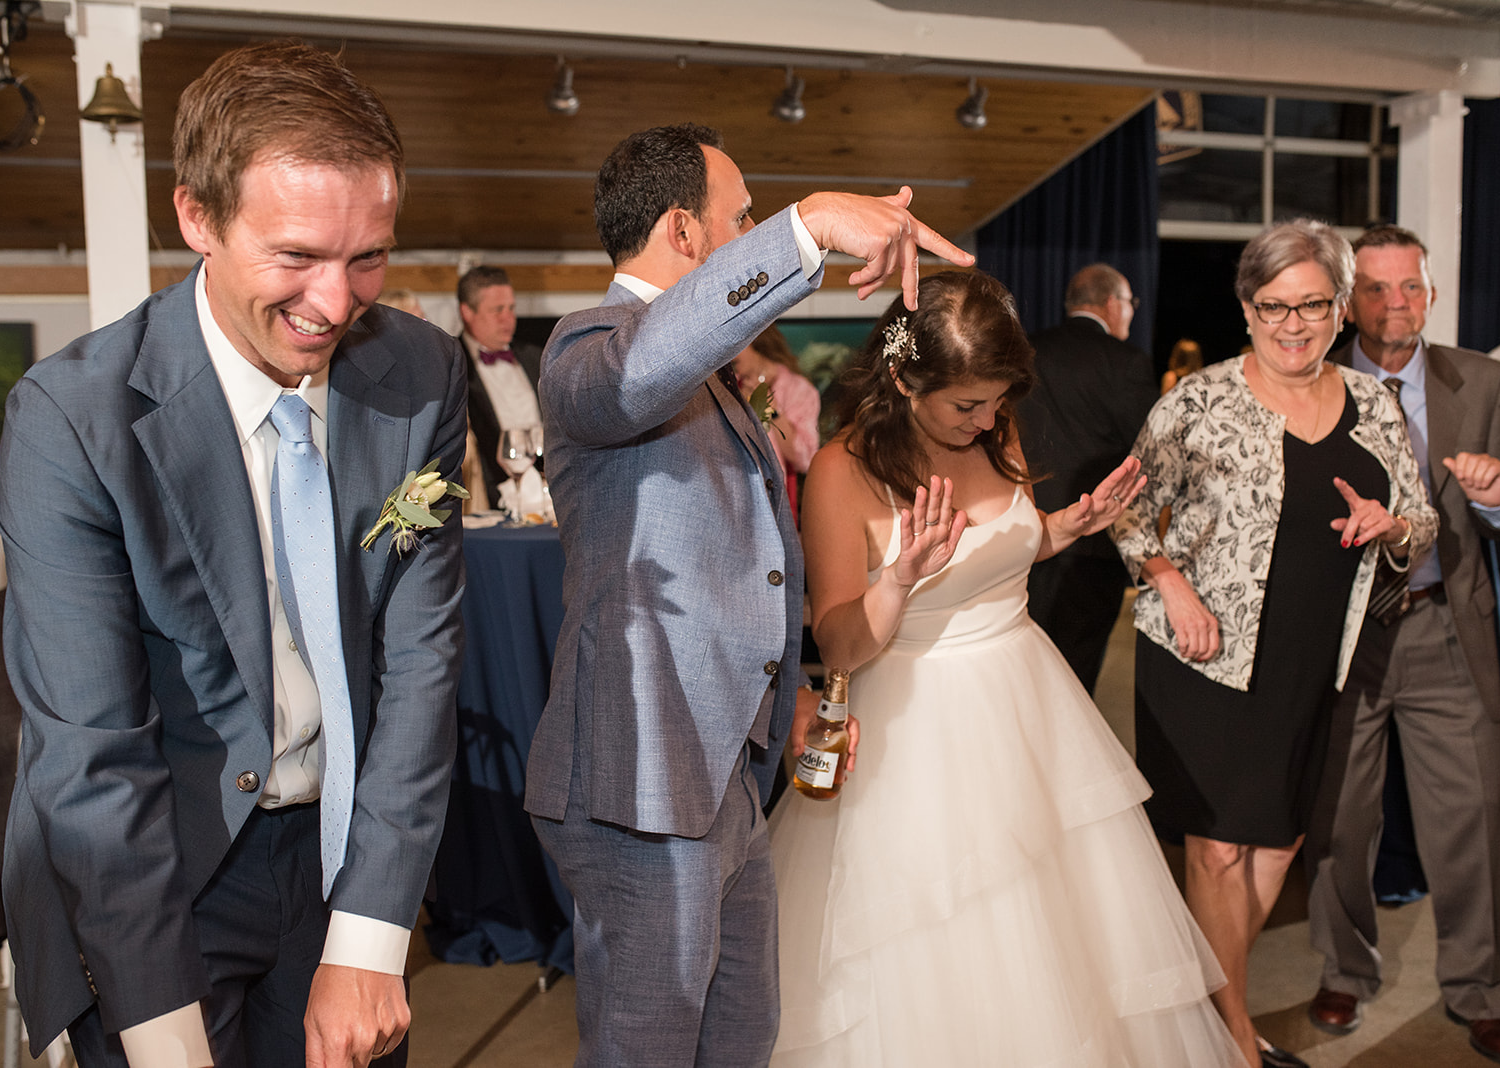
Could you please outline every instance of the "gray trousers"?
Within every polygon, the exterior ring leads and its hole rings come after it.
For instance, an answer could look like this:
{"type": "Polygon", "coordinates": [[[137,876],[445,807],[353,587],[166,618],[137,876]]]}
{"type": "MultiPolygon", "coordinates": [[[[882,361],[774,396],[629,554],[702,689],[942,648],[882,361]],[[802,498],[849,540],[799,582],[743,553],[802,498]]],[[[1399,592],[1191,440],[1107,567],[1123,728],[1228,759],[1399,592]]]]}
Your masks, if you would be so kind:
{"type": "Polygon", "coordinates": [[[575,899],[576,1002],[581,1045],[575,1065],[605,1068],[700,1066],[707,1068],[747,1068],[768,1063],[780,1022],[775,888],[766,825],[746,748],[732,777],[714,824],[704,837],[695,839],[636,832],[585,817],[576,773],[564,821],[533,818],[534,827],[575,899]]]}
{"type": "Polygon", "coordinates": [[[1372,997],[1382,981],[1376,906],[1371,882],[1382,825],[1382,797],[1389,725],[1393,718],[1400,733],[1418,850],[1429,883],[1437,931],[1437,975],[1447,1007],[1465,1019],[1500,1018],[1500,730],[1470,679],[1447,602],[1439,596],[1418,602],[1407,616],[1389,629],[1367,619],[1344,691],[1335,707],[1328,761],[1313,822],[1304,847],[1311,881],[1309,904],[1311,942],[1325,957],[1322,986],[1363,998],[1372,997]]]}

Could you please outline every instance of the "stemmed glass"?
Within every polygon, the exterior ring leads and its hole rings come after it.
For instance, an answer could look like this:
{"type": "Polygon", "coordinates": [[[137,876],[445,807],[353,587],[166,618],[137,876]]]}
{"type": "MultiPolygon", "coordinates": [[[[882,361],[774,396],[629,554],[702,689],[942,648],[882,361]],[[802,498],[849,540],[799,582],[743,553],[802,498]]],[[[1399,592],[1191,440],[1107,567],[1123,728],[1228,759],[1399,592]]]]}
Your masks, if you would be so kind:
{"type": "Polygon", "coordinates": [[[498,459],[501,465],[511,477],[515,490],[515,505],[513,519],[517,525],[524,525],[524,513],[521,506],[521,478],[535,463],[538,453],[537,447],[533,443],[533,427],[517,427],[503,429],[498,451],[498,459]]]}

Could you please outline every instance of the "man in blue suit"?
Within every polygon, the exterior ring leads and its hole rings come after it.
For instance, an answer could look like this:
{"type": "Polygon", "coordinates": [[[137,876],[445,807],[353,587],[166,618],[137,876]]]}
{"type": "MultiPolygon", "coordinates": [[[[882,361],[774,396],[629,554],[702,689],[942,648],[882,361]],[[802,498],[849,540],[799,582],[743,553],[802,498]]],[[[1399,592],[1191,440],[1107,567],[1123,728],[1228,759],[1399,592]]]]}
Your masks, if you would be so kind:
{"type": "Polygon", "coordinates": [[[328,54],[297,44],[265,44],[226,54],[182,95],[174,137],[179,227],[203,261],[186,281],[155,294],[129,315],[37,364],[10,394],[0,454],[0,516],[11,580],[4,635],[7,662],[25,713],[20,768],[6,844],[4,890],[21,1004],[36,1048],[67,1027],[81,1066],[358,1066],[398,1048],[410,1019],[401,972],[441,829],[455,738],[453,709],[460,644],[461,532],[456,519],[423,533],[418,551],[392,552],[388,535],[363,552],[359,544],[406,473],[433,460],[456,472],[465,441],[465,369],[457,342],[417,319],[376,307],[404,180],[401,141],[379,100],[328,54]]]}
{"type": "Polygon", "coordinates": [[[802,624],[802,558],[776,457],[761,425],[720,372],[759,332],[821,284],[825,250],[842,250],[867,262],[850,279],[864,297],[897,271],[914,307],[918,245],[966,265],[973,260],[908,214],[909,188],[887,198],[817,193],[752,230],[750,194],[715,130],[688,125],[643,131],[619,144],[600,170],[595,192],[596,224],[617,271],[602,307],[563,318],[544,352],[540,394],[549,452],[548,471],[566,555],[565,612],[548,705],[532,743],[526,807],[575,898],[580,1065],[754,1065],[768,1061],[779,1020],[774,885],[761,806],[793,721],[802,624]]]}

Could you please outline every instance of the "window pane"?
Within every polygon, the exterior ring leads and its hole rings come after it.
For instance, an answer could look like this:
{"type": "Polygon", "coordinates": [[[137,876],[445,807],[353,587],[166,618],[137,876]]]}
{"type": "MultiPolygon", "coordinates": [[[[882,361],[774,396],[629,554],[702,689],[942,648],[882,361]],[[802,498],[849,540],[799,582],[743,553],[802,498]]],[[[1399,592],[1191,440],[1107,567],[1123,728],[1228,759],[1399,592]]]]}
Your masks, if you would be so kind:
{"type": "Polygon", "coordinates": [[[1220,149],[1204,149],[1192,155],[1161,165],[1159,169],[1160,218],[1174,221],[1261,222],[1261,153],[1220,149]]]}
{"type": "Polygon", "coordinates": [[[1248,97],[1219,94],[1201,94],[1203,122],[1202,129],[1208,131],[1260,135],[1264,133],[1265,100],[1261,97],[1248,97]]]}
{"type": "Polygon", "coordinates": [[[1363,226],[1368,220],[1368,164],[1365,160],[1284,154],[1277,154],[1274,163],[1274,216],[1277,221],[1300,216],[1309,216],[1341,226],[1363,226]]]}
{"type": "Polygon", "coordinates": [[[1372,106],[1365,104],[1276,99],[1275,132],[1277,136],[1341,140],[1369,141],[1372,106]]]}

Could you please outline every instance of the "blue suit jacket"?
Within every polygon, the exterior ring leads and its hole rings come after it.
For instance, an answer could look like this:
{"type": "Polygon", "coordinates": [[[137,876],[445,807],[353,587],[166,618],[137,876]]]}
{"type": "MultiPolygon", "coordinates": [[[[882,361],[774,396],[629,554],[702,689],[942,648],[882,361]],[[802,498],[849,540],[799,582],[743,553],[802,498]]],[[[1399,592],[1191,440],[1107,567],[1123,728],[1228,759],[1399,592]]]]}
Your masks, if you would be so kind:
{"type": "Polygon", "coordinates": [[[787,211],[724,246],[649,305],[613,284],[601,307],[563,318],[544,351],[540,396],[546,432],[548,473],[565,552],[565,616],[554,664],[551,695],[530,750],[526,809],[542,817],[562,820],[576,763],[588,817],[647,832],[699,837],[711,827],[737,758],[765,701],[772,705],[769,747],[754,754],[765,797],[791,721],[799,668],[803,580],[801,551],[778,462],[758,420],[714,375],[764,328],[817,287],[804,276],[787,211]]]}
{"type": "MultiPolygon", "coordinates": [[[[151,297],[128,316],[35,365],[10,394],[0,454],[0,520],[11,578],[4,637],[7,665],[24,713],[20,766],[5,846],[4,899],[18,970],[18,997],[38,1048],[97,1000],[110,1033],[203,997],[209,990],[191,908],[258,799],[235,781],[249,770],[263,783],[271,764],[273,719],[270,611],[256,517],[237,432],[200,333],[192,277],[151,297]]],[[[443,471],[458,471],[465,443],[465,370],[458,344],[422,321],[375,306],[352,327],[330,366],[329,471],[338,533],[340,605],[358,752],[358,778],[347,856],[330,907],[412,927],[442,828],[455,739],[454,698],[461,645],[462,531],[456,519],[424,536],[422,550],[398,559],[384,538],[368,553],[357,544],[405,473],[441,456],[443,471]]]]}

